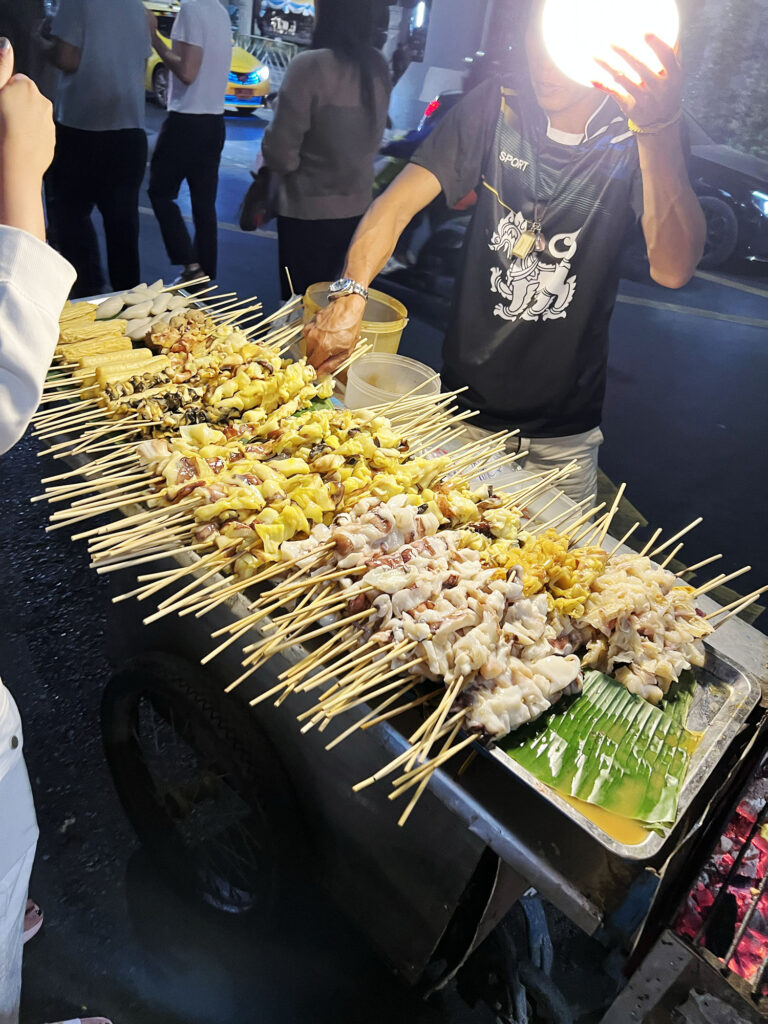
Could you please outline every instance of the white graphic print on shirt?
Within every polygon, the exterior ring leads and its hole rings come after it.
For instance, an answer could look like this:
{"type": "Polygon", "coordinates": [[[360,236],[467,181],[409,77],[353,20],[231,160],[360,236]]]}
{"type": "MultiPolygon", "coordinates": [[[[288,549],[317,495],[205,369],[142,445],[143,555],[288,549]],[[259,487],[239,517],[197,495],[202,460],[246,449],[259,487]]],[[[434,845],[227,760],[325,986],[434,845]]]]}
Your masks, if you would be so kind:
{"type": "Polygon", "coordinates": [[[492,268],[490,280],[491,291],[503,299],[494,308],[494,315],[505,320],[514,321],[520,319],[531,321],[564,318],[575,293],[577,277],[569,274],[572,259],[577,250],[577,239],[580,231],[556,235],[549,240],[543,252],[533,251],[523,259],[511,256],[514,246],[528,226],[521,213],[511,211],[499,223],[489,245],[490,250],[503,253],[507,257],[508,265],[492,268]]]}

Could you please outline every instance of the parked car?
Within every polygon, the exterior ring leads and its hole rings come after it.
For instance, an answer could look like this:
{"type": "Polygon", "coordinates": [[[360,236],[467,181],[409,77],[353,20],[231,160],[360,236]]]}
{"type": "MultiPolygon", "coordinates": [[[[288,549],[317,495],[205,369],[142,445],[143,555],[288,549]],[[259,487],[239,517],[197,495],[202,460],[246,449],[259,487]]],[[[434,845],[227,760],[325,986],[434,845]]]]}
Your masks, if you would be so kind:
{"type": "MultiPolygon", "coordinates": [[[[264,105],[266,98],[270,92],[270,72],[267,66],[241,47],[234,46],[227,90],[225,96],[225,109],[246,113],[264,105]]],[[[163,109],[167,106],[169,73],[154,50],[147,63],[145,89],[163,109]]],[[[159,0],[144,0],[144,6],[157,17],[159,34],[169,45],[172,26],[180,7],[178,0],[163,2],[159,0]]]]}
{"type": "Polygon", "coordinates": [[[707,242],[701,267],[718,267],[733,257],[768,261],[768,161],[723,145],[716,144],[691,114],[685,112],[690,145],[689,173],[694,190],[699,198],[707,220],[707,242]]]}

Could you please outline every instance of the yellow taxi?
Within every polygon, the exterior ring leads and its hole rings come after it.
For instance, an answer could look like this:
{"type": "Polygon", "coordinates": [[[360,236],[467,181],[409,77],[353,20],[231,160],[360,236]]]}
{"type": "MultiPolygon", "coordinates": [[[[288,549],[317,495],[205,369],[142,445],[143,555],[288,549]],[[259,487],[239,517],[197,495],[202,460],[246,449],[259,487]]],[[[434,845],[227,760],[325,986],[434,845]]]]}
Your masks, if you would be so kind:
{"type": "MultiPolygon", "coordinates": [[[[224,108],[248,112],[263,105],[270,90],[270,73],[268,67],[243,48],[234,45],[224,108]]],[[[147,63],[145,89],[161,107],[166,108],[168,98],[169,72],[154,50],[147,63]]],[[[157,0],[144,0],[144,7],[157,16],[159,36],[169,45],[172,26],[180,7],[179,2],[161,2],[157,0]]]]}

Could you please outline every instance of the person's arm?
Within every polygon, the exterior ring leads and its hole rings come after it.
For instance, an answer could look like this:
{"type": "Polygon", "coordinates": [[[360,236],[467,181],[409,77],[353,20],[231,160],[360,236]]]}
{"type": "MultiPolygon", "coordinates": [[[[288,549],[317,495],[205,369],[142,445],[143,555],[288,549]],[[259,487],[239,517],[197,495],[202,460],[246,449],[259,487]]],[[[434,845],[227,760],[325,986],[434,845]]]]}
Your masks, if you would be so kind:
{"type": "MultiPolygon", "coordinates": [[[[412,161],[371,206],[356,230],[347,257],[343,275],[367,287],[391,257],[401,234],[412,219],[443,191],[450,206],[478,185],[483,163],[498,111],[498,82],[491,81],[483,84],[456,105],[416,152],[412,161]]],[[[330,373],[351,353],[359,339],[365,304],[361,296],[353,295],[336,299],[317,314],[304,330],[308,359],[320,374],[330,373]]]]}
{"type": "MultiPolygon", "coordinates": [[[[191,23],[192,19],[185,18],[178,30],[184,33],[188,38],[183,39],[173,36],[170,48],[158,33],[156,16],[147,10],[153,46],[164,65],[185,85],[191,85],[196,79],[201,67],[203,55],[203,40],[197,26],[191,23]],[[198,41],[189,41],[193,38],[198,41]]],[[[182,7],[176,21],[181,19],[185,9],[182,7]]]]}
{"type": "Polygon", "coordinates": [[[57,37],[53,37],[50,41],[51,45],[46,51],[47,58],[52,64],[60,70],[66,73],[73,73],[78,70],[81,57],[81,49],[62,40],[57,37]]]}
{"type": "Polygon", "coordinates": [[[51,22],[50,38],[44,45],[46,57],[58,69],[69,74],[76,72],[79,68],[84,38],[85,12],[82,5],[82,0],[63,0],[51,22]]]}
{"type": "Polygon", "coordinates": [[[13,50],[7,39],[0,46],[0,224],[21,229],[44,241],[46,236],[41,194],[42,176],[52,161],[55,142],[51,103],[41,95],[35,84],[24,75],[13,75],[14,57],[13,50]]]}
{"type": "Polygon", "coordinates": [[[0,226],[0,455],[10,449],[23,435],[40,401],[44,382],[59,335],[59,317],[76,275],[69,263],[42,241],[19,229],[0,226]]]}
{"type": "Polygon", "coordinates": [[[649,258],[651,276],[658,284],[670,288],[681,288],[691,279],[702,256],[706,237],[706,222],[699,202],[690,184],[678,124],[656,135],[637,138],[643,186],[643,215],[641,221],[649,258]]]}
{"type": "Polygon", "coordinates": [[[646,38],[664,66],[659,74],[655,74],[624,50],[615,49],[640,76],[641,84],[637,85],[622,73],[604,64],[624,93],[599,87],[614,96],[624,112],[641,130],[637,137],[642,182],[643,210],[641,221],[649,258],[651,276],[658,284],[670,288],[682,288],[691,278],[702,256],[706,235],[706,224],[701,207],[690,183],[681,139],[679,118],[670,123],[681,111],[682,70],[675,52],[655,36],[646,38]],[[657,130],[656,125],[668,125],[657,130]]]}
{"type": "Polygon", "coordinates": [[[76,276],[73,268],[46,244],[41,196],[42,177],[53,156],[54,134],[51,104],[24,75],[13,76],[13,52],[10,45],[0,46],[0,453],[9,449],[22,436],[40,400],[44,380],[59,335],[58,316],[76,276]]]}
{"type": "MultiPolygon", "coordinates": [[[[409,164],[369,209],[357,228],[348,253],[343,275],[367,287],[389,260],[402,232],[414,216],[428,205],[441,191],[440,183],[433,173],[420,166],[409,164]]],[[[361,296],[351,295],[338,298],[322,309],[305,329],[307,357],[319,374],[330,373],[350,354],[359,340],[365,302],[361,296]]]]}
{"type": "Polygon", "coordinates": [[[274,173],[282,178],[299,168],[302,142],[311,125],[311,111],[315,93],[314,82],[317,73],[316,54],[309,52],[294,59],[289,66],[280,88],[272,122],[264,132],[261,149],[264,164],[274,173]]]}

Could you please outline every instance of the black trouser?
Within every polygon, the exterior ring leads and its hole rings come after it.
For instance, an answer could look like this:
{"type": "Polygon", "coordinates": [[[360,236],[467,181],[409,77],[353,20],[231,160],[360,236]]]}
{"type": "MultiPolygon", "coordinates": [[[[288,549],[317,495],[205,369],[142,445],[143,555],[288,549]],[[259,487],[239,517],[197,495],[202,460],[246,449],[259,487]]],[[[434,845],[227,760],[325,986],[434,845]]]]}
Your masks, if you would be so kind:
{"type": "Polygon", "coordinates": [[[171,263],[182,265],[198,263],[210,278],[215,278],[217,269],[217,229],[216,200],[220,159],[225,139],[225,124],[223,115],[200,115],[171,112],[162,126],[151,163],[149,189],[149,195],[171,263]],[[189,186],[195,235],[193,244],[176,200],[181,183],[186,179],[189,186]]]}
{"type": "Polygon", "coordinates": [[[285,300],[292,295],[284,269],[288,268],[295,293],[303,294],[310,285],[325,281],[333,281],[338,278],[343,268],[346,253],[361,217],[324,220],[304,220],[280,216],[277,221],[280,277],[282,295],[285,300]]]}
{"type": "Polygon", "coordinates": [[[102,216],[106,238],[108,270],[112,288],[117,291],[133,288],[140,280],[139,239],[139,193],[147,158],[147,136],[142,128],[111,131],[86,131],[57,124],[54,160],[45,177],[46,200],[51,244],[75,267],[78,276],[72,291],[72,297],[98,294],[106,290],[100,259],[98,241],[91,217],[95,205],[102,216]]]}

